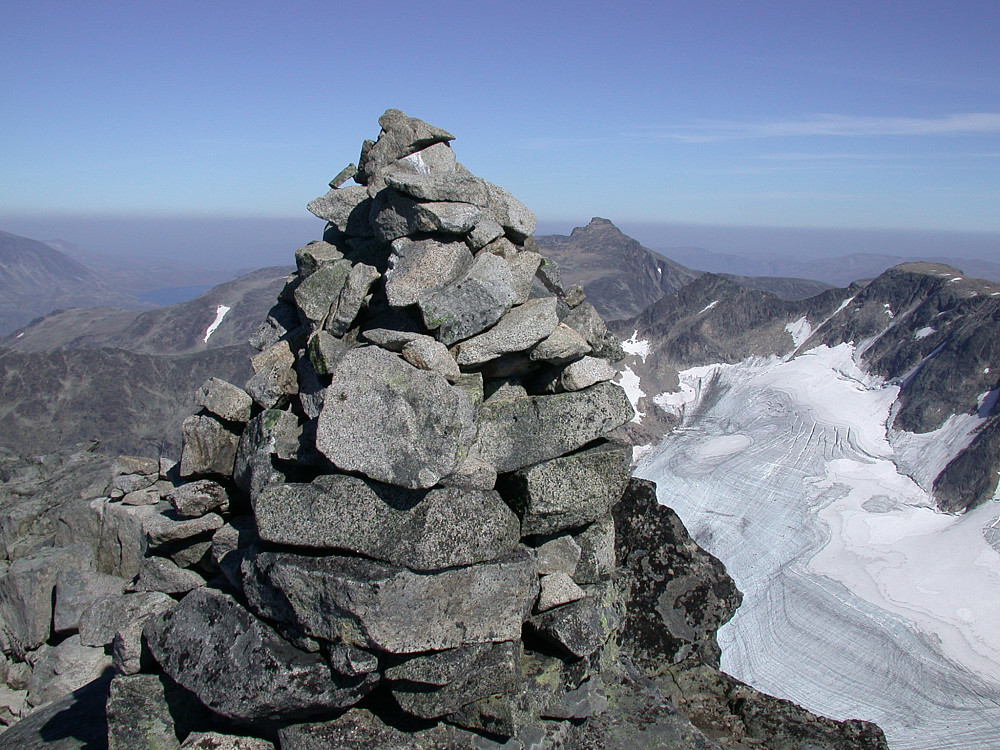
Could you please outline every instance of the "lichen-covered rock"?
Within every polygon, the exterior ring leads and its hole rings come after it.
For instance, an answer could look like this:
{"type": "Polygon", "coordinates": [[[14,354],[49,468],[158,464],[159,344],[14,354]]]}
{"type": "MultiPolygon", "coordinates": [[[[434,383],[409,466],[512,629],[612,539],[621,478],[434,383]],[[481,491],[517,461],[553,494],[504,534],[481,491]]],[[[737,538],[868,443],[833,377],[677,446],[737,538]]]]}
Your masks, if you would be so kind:
{"type": "Polygon", "coordinates": [[[578,392],[539,396],[531,395],[491,398],[484,403],[480,412],[477,445],[481,456],[495,466],[499,472],[508,472],[570,452],[626,423],[635,414],[623,390],[609,383],[603,383],[578,392]]]}
{"type": "Polygon", "coordinates": [[[475,433],[473,403],[462,389],[452,387],[442,375],[415,368],[391,352],[373,346],[353,349],[340,360],[327,391],[317,429],[316,446],[341,471],[362,473],[375,480],[414,489],[431,487],[451,472],[473,441],[475,433]]]}
{"type": "Polygon", "coordinates": [[[190,593],[172,610],[148,622],[143,632],[157,661],[171,678],[195,694],[203,704],[225,717],[245,721],[302,718],[354,704],[373,688],[378,679],[346,677],[334,673],[319,655],[306,653],[295,648],[264,623],[254,617],[229,596],[211,589],[201,588],[190,593]]]}
{"type": "Polygon", "coordinates": [[[344,475],[324,475],[308,484],[275,484],[264,489],[255,499],[254,510],[260,537],[268,542],[327,550],[347,551],[417,570],[434,570],[495,560],[511,552],[519,541],[519,522],[497,493],[457,488],[439,488],[423,493],[344,475]]]}
{"type": "Polygon", "coordinates": [[[204,408],[222,420],[244,423],[250,419],[253,399],[242,389],[218,378],[213,377],[205,381],[195,394],[195,403],[204,408]]]}
{"type": "Polygon", "coordinates": [[[356,557],[311,557],[281,552],[259,552],[243,562],[244,589],[251,604],[261,615],[273,620],[296,623],[316,639],[342,641],[399,654],[452,648],[472,643],[518,640],[526,616],[538,593],[534,558],[522,550],[497,561],[425,574],[356,557]]]}
{"type": "Polygon", "coordinates": [[[460,365],[472,366],[479,365],[509,353],[525,351],[549,336],[558,324],[555,298],[533,299],[510,310],[489,330],[464,341],[457,345],[457,360],[460,365]]]}
{"type": "Polygon", "coordinates": [[[598,445],[556,458],[538,463],[505,476],[499,484],[500,492],[521,518],[523,534],[546,534],[583,526],[605,516],[620,498],[629,482],[631,459],[631,447],[626,445],[604,441],[598,445]]]}
{"type": "Polygon", "coordinates": [[[184,477],[207,475],[231,475],[239,438],[218,420],[209,415],[194,415],[185,419],[182,426],[183,444],[180,473],[184,477]]]}

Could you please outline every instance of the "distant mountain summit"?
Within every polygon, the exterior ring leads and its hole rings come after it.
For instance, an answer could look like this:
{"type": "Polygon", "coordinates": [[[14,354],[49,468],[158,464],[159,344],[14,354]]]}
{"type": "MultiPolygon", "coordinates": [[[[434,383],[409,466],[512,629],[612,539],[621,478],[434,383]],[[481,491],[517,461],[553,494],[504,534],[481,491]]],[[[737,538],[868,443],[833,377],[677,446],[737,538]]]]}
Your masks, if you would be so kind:
{"type": "Polygon", "coordinates": [[[595,308],[608,320],[631,318],[667,294],[693,281],[699,273],[654,253],[626,235],[608,219],[594,217],[587,226],[574,228],[570,235],[545,235],[535,238],[544,255],[556,261],[567,284],[581,284],[595,308]]]}
{"type": "Polygon", "coordinates": [[[95,272],[45,243],[0,230],[0,334],[11,331],[39,316],[58,308],[116,304],[118,306],[136,301],[119,293],[109,285],[95,272]]]}

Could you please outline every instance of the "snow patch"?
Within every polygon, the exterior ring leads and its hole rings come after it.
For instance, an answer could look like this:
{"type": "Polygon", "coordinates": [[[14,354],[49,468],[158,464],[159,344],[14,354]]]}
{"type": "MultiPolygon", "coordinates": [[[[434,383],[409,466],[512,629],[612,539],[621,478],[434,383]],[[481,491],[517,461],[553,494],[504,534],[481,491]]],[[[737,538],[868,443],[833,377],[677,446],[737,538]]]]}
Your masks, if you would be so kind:
{"type": "Polygon", "coordinates": [[[639,463],[643,457],[654,451],[654,445],[648,444],[650,445],[636,445],[632,447],[632,462],[633,466],[639,463]]]}
{"type": "Polygon", "coordinates": [[[712,309],[717,305],[719,301],[715,300],[710,303],[703,308],[698,314],[702,314],[712,309]]]}
{"type": "Polygon", "coordinates": [[[18,339],[24,336],[25,334],[23,331],[19,333],[18,333],[16,337],[14,338],[18,339]]]}
{"type": "Polygon", "coordinates": [[[712,377],[718,369],[728,367],[728,365],[716,364],[694,367],[679,372],[679,390],[672,392],[663,392],[653,397],[653,403],[666,413],[682,418],[684,417],[686,406],[691,403],[697,403],[702,396],[704,386],[712,377]]]}
{"type": "Polygon", "coordinates": [[[885,312],[890,318],[894,318],[896,316],[895,315],[891,309],[891,308],[889,303],[883,303],[883,307],[885,308],[885,312]]]}
{"type": "Polygon", "coordinates": [[[950,278],[949,283],[963,280],[963,278],[961,277],[955,277],[951,279],[950,278]]]}
{"type": "Polygon", "coordinates": [[[785,329],[792,337],[794,346],[797,350],[811,335],[813,330],[807,318],[804,316],[795,321],[785,325],[785,329]]]}
{"type": "Polygon", "coordinates": [[[206,330],[203,341],[207,343],[212,334],[216,331],[226,315],[232,308],[224,305],[218,305],[215,318],[211,325],[206,330]]]}
{"type": "Polygon", "coordinates": [[[638,330],[635,330],[633,334],[628,340],[621,342],[623,350],[628,354],[641,357],[644,363],[650,352],[650,342],[646,340],[637,340],[638,330]]]}
{"type": "Polygon", "coordinates": [[[927,326],[920,329],[914,333],[914,339],[921,339],[931,335],[936,332],[936,328],[927,326]]]}
{"type": "Polygon", "coordinates": [[[638,407],[639,400],[647,395],[641,390],[639,377],[630,367],[625,366],[620,374],[619,379],[615,383],[624,389],[629,400],[635,412],[635,416],[629,421],[639,424],[646,413],[640,411],[638,407]]]}

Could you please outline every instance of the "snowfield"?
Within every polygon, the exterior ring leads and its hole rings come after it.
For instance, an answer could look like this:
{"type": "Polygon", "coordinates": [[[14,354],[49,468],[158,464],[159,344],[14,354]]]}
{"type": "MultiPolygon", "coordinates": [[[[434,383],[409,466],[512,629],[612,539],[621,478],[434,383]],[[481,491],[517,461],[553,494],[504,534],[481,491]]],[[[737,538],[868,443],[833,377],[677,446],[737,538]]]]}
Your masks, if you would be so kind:
{"type": "MultiPolygon", "coordinates": [[[[851,344],[833,348],[818,347],[788,360],[758,360],[735,366],[700,367],[682,372],[680,393],[656,395],[653,403],[685,414],[683,425],[641,458],[635,475],[657,481],[661,502],[675,508],[699,544],[721,558],[746,598],[732,621],[719,631],[724,670],[761,689],[837,719],[862,718],[879,723],[894,750],[1000,749],[1000,554],[988,543],[986,533],[998,520],[1000,505],[992,502],[960,517],[939,513],[927,491],[934,474],[967,444],[980,420],[974,415],[954,417],[934,434],[914,435],[886,429],[900,387],[864,373],[856,364],[851,344]]],[[[806,332],[798,320],[793,335],[806,332]]]]}

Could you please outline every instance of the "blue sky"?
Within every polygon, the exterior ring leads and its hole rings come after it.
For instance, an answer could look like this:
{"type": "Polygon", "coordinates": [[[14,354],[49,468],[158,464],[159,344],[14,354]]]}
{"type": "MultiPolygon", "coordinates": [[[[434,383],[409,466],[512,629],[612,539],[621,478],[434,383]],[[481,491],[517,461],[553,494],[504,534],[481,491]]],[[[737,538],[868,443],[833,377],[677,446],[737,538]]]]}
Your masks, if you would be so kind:
{"type": "Polygon", "coordinates": [[[0,225],[7,219],[97,215],[297,217],[341,167],[356,160],[362,139],[376,137],[380,112],[392,106],[453,132],[457,157],[476,173],[511,190],[549,226],[574,226],[600,214],[626,227],[631,222],[1000,232],[1000,3],[955,1],[721,2],[434,2],[191,1],[70,2],[6,0],[0,7],[0,225]]]}

